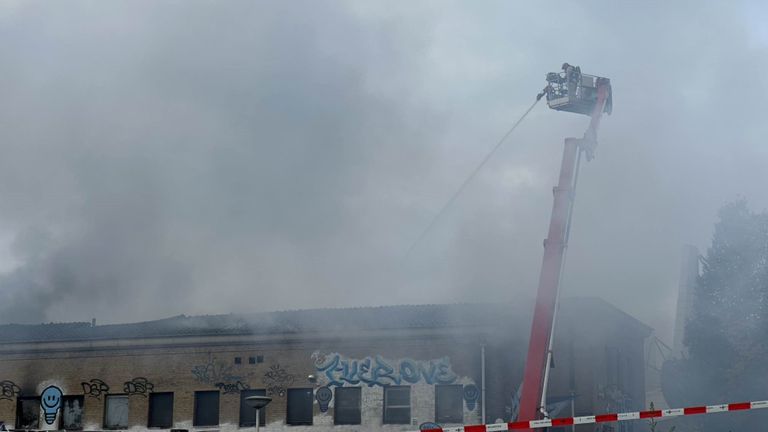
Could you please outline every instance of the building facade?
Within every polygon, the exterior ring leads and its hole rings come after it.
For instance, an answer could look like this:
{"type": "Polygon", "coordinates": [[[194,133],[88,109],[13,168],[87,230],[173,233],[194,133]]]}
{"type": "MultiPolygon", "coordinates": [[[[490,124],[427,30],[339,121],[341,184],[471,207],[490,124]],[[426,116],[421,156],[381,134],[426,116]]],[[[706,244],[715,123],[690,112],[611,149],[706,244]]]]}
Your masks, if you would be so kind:
{"type": "MultiPolygon", "coordinates": [[[[245,430],[256,426],[256,411],[243,402],[248,395],[270,395],[272,402],[260,412],[260,423],[269,430],[288,428],[292,430],[413,430],[428,422],[444,426],[509,420],[516,415],[516,395],[521,381],[531,308],[504,304],[470,304],[312,310],[240,315],[181,317],[135,324],[99,325],[84,323],[0,326],[0,419],[7,427],[26,430],[115,430],[130,429],[245,430]]],[[[556,354],[550,391],[552,407],[563,415],[604,412],[621,403],[630,408],[643,407],[643,342],[650,329],[612,306],[598,299],[575,299],[564,302],[556,340],[556,354]]]]}

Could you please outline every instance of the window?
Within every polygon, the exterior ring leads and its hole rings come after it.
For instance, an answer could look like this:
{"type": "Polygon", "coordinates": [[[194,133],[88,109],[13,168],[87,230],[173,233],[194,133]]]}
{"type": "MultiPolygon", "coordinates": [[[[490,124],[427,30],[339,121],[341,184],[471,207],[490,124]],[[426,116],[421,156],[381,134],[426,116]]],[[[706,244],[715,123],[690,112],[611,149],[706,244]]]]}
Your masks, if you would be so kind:
{"type": "Polygon", "coordinates": [[[84,402],[84,396],[65,396],[62,398],[61,415],[61,428],[67,430],[81,430],[82,426],[84,402]]]}
{"type": "Polygon", "coordinates": [[[249,356],[249,364],[256,364],[256,357],[251,356],[250,358],[249,356]]]}
{"type": "Polygon", "coordinates": [[[339,425],[357,425],[361,424],[361,387],[336,387],[334,397],[335,401],[334,416],[334,424],[339,425]]]}
{"type": "Polygon", "coordinates": [[[410,386],[389,386],[384,388],[384,413],[383,424],[410,424],[411,420],[410,395],[410,386]]]}
{"type": "Polygon", "coordinates": [[[107,395],[105,399],[105,410],[104,427],[108,429],[128,429],[128,395],[107,395]]]}
{"type": "Polygon", "coordinates": [[[171,428],[173,421],[173,393],[150,393],[149,400],[148,427],[161,428],[171,428]]]}
{"type": "Polygon", "coordinates": [[[435,421],[438,423],[463,423],[463,385],[435,385],[435,421]]]}
{"type": "Polygon", "coordinates": [[[18,397],[17,410],[16,429],[39,429],[40,409],[40,397],[18,397]]]}
{"type": "Polygon", "coordinates": [[[238,365],[242,363],[242,358],[240,357],[234,357],[234,364],[237,364],[238,365]]]}
{"type": "Polygon", "coordinates": [[[194,407],[193,426],[215,426],[219,424],[219,405],[220,391],[197,391],[195,395],[194,407]]]}
{"type": "Polygon", "coordinates": [[[256,356],[256,362],[259,363],[263,363],[264,361],[264,357],[263,355],[260,355],[256,356]]]}
{"type": "MultiPolygon", "coordinates": [[[[256,425],[256,410],[248,405],[244,399],[250,396],[266,396],[266,390],[242,390],[240,393],[240,419],[239,423],[240,427],[251,427],[256,425]]],[[[266,407],[259,410],[259,422],[260,426],[265,426],[266,422],[266,407]]]]}
{"type": "Polygon", "coordinates": [[[303,388],[299,389],[288,389],[287,394],[287,414],[286,423],[290,425],[312,425],[313,421],[313,389],[309,388],[303,388]]]}

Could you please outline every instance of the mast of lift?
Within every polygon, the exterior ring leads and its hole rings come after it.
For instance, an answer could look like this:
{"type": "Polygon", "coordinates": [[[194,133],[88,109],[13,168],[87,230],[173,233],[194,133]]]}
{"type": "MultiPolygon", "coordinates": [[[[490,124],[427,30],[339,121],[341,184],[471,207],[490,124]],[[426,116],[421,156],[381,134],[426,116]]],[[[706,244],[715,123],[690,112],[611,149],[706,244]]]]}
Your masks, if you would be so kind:
{"type": "Polygon", "coordinates": [[[603,112],[611,110],[611,93],[610,82],[607,78],[590,77],[592,85],[581,88],[584,82],[579,70],[578,85],[570,85],[566,71],[565,81],[553,82],[558,87],[553,87],[552,74],[547,77],[550,83],[538,97],[546,94],[549,106],[554,109],[575,112],[590,115],[592,120],[582,138],[566,138],[558,185],[553,189],[554,201],[547,238],[544,242],[544,251],[521,392],[518,421],[535,420],[540,416],[548,419],[546,408],[546,393],[552,361],[552,349],[559,296],[559,286],[564,264],[577,179],[582,153],[586,154],[588,160],[592,160],[597,142],[597,132],[603,112]]]}

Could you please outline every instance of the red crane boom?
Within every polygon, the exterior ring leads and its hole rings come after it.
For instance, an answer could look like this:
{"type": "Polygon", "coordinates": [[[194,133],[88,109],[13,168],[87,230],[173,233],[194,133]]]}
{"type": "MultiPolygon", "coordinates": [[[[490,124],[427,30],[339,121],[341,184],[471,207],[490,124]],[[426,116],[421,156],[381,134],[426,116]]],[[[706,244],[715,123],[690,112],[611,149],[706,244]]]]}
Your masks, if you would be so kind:
{"type": "Polygon", "coordinates": [[[583,138],[566,138],[558,185],[553,189],[554,201],[548,234],[544,244],[544,252],[522,385],[518,421],[535,420],[541,414],[546,417],[546,389],[548,373],[552,358],[552,343],[559,296],[559,286],[566,251],[578,169],[582,152],[591,160],[597,143],[597,132],[603,112],[610,113],[612,104],[610,80],[604,78],[581,74],[580,69],[565,63],[562,73],[551,73],[547,75],[548,85],[538,97],[547,96],[548,105],[553,109],[591,115],[591,121],[583,138]]]}

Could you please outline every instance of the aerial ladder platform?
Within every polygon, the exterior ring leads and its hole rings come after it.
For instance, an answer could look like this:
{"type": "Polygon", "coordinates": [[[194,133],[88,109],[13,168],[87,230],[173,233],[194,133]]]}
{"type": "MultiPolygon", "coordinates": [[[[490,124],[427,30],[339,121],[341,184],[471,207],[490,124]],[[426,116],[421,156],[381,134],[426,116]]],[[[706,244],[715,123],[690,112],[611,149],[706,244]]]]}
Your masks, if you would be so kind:
{"type": "Polygon", "coordinates": [[[544,251],[523,379],[517,420],[522,422],[549,418],[546,408],[546,393],[550,369],[553,358],[552,348],[559,296],[559,286],[564,265],[577,179],[582,155],[589,161],[594,158],[600,121],[604,113],[610,114],[612,110],[612,94],[610,80],[606,78],[582,73],[579,67],[564,63],[561,71],[546,74],[547,86],[537,96],[537,100],[545,96],[548,106],[552,109],[591,116],[589,125],[582,138],[566,138],[558,185],[553,189],[554,201],[547,238],[544,242],[544,251]]]}

